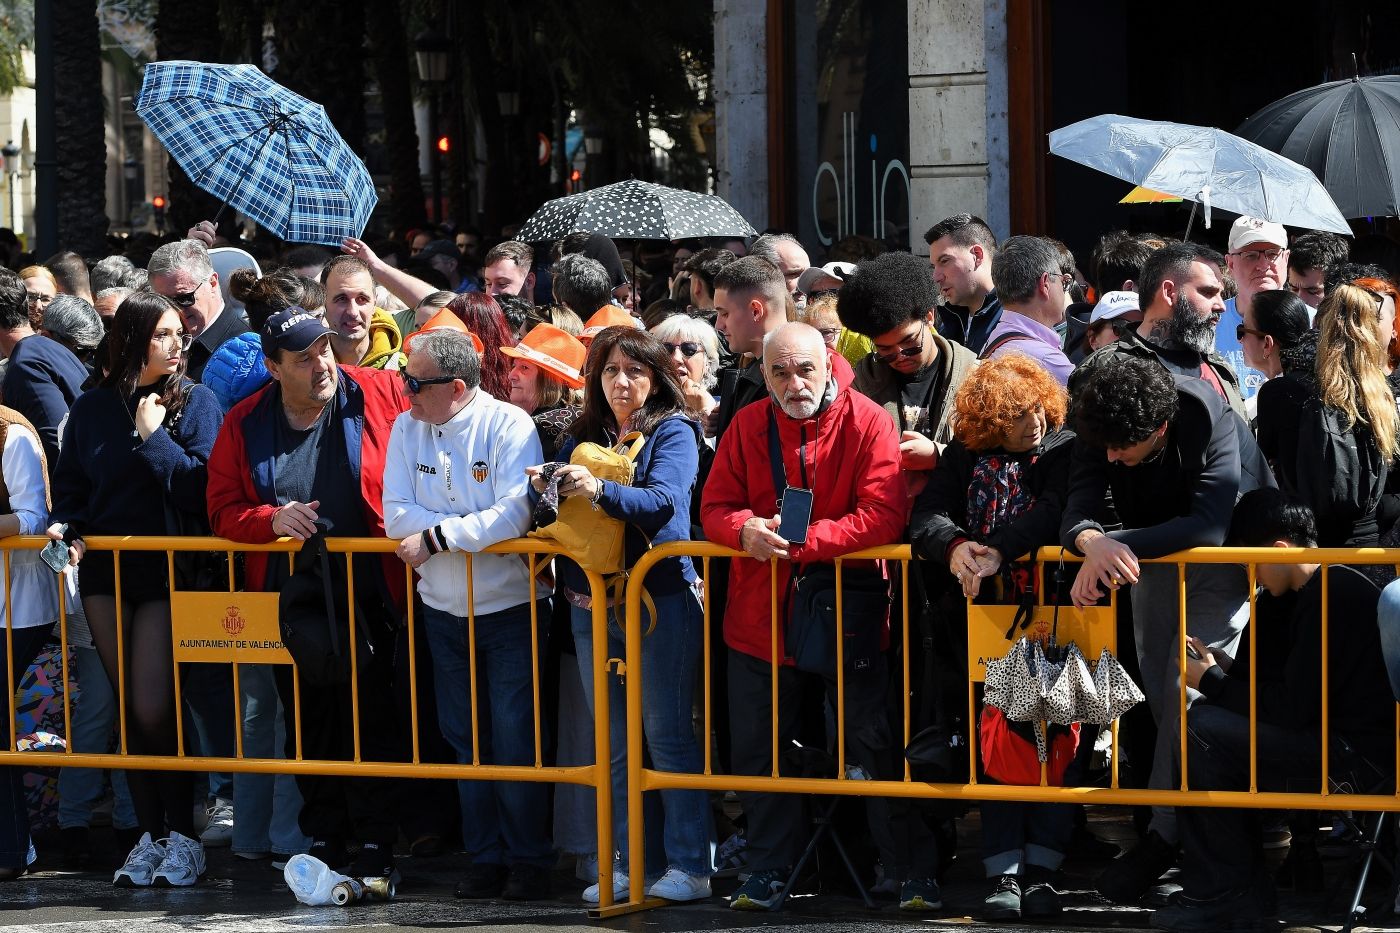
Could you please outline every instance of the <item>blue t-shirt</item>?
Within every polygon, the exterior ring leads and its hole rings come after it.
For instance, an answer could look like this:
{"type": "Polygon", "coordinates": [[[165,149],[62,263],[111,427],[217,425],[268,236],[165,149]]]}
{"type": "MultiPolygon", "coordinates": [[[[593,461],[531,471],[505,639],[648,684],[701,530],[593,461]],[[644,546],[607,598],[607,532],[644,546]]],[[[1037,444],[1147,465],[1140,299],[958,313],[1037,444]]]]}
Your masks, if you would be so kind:
{"type": "MultiPolygon", "coordinates": [[[[1241,343],[1237,336],[1237,327],[1244,323],[1242,313],[1238,310],[1235,297],[1225,301],[1225,310],[1220,319],[1216,332],[1216,350],[1230,365],[1238,377],[1242,398],[1247,401],[1256,395],[1259,388],[1267,378],[1263,373],[1246,365],[1241,343]]],[[[1316,310],[1308,306],[1309,321],[1311,325],[1316,310]]]]}

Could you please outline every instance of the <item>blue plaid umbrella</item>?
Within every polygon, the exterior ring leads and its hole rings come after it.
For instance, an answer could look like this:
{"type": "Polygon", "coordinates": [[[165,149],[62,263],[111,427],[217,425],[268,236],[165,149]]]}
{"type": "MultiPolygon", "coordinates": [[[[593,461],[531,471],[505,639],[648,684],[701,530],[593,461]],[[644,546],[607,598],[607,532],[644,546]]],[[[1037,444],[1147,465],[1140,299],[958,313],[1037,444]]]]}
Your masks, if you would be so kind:
{"type": "Polygon", "coordinates": [[[252,65],[215,65],[186,61],[166,61],[147,64],[135,111],[195,183],[282,238],[294,242],[339,245],[343,237],[360,235],[377,200],[372,180],[362,161],[352,152],[331,123],[323,107],[283,88],[252,65]]]}

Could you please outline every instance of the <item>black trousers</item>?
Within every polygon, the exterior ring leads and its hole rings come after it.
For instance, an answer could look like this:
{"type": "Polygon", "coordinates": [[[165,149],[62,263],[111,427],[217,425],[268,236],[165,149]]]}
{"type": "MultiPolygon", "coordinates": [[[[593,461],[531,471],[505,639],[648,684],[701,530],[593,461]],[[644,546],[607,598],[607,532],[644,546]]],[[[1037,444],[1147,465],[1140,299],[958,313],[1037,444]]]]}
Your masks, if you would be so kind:
{"type": "MultiPolygon", "coordinates": [[[[731,649],[728,654],[728,683],[731,714],[733,773],[740,775],[771,775],[772,734],[771,669],[769,662],[731,649]]],[[[866,671],[849,672],[845,678],[846,767],[859,765],[874,779],[891,779],[903,776],[887,713],[887,671],[882,657],[866,671]]],[[[867,821],[888,876],[897,880],[934,877],[938,860],[936,838],[910,799],[865,798],[867,821]]],[[[740,801],[747,818],[747,849],[751,871],[789,868],[795,863],[810,833],[801,796],[789,794],[740,793],[740,801]]],[[[833,711],[836,707],[836,681],[783,666],[779,670],[778,734],[780,754],[799,735],[804,687],[816,681],[833,711]]],[[[837,747],[834,736],[828,740],[829,750],[837,747]]]]}
{"type": "MultiPolygon", "coordinates": [[[[303,800],[299,823],[302,832],[315,840],[372,842],[391,849],[397,837],[401,781],[390,778],[299,775],[295,778],[303,800]]],[[[407,728],[399,723],[395,698],[394,661],[396,633],[376,624],[376,650],[370,663],[363,663],[358,680],[361,761],[405,761],[403,739],[407,728]]],[[[300,698],[300,721],[304,759],[352,760],[354,751],[351,685],[313,685],[302,680],[300,698]]],[[[297,727],[291,666],[276,667],[276,685],[283,704],[287,736],[286,757],[295,759],[297,727]]]]}

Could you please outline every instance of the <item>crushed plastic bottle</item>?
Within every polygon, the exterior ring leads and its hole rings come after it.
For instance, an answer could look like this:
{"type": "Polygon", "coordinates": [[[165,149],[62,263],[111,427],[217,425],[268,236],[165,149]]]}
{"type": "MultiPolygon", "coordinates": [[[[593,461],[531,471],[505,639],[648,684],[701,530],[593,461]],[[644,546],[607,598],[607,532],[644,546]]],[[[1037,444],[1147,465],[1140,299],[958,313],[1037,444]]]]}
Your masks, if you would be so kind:
{"type": "Polygon", "coordinates": [[[321,860],[307,854],[296,854],[289,859],[284,870],[284,877],[288,886],[298,901],[309,906],[324,906],[343,902],[335,900],[334,890],[337,886],[353,879],[332,870],[321,860]]]}

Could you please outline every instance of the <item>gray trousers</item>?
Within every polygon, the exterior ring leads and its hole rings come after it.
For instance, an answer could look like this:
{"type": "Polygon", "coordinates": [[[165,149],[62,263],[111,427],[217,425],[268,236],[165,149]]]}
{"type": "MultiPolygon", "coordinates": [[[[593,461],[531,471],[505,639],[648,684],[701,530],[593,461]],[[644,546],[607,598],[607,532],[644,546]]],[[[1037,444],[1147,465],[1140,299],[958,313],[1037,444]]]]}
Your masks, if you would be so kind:
{"type": "MultiPolygon", "coordinates": [[[[1158,728],[1149,789],[1174,789],[1173,744],[1178,734],[1180,683],[1178,636],[1180,618],[1178,569],[1175,565],[1143,564],[1139,580],[1132,590],[1133,623],[1143,690],[1158,728]]],[[[1234,656],[1241,633],[1249,618],[1248,575],[1243,565],[1196,565],[1187,567],[1187,632],[1191,635],[1234,656]]],[[[1167,843],[1178,843],[1175,808],[1155,807],[1150,825],[1167,843]]],[[[1188,706],[1202,695],[1188,688],[1188,706]]]]}

